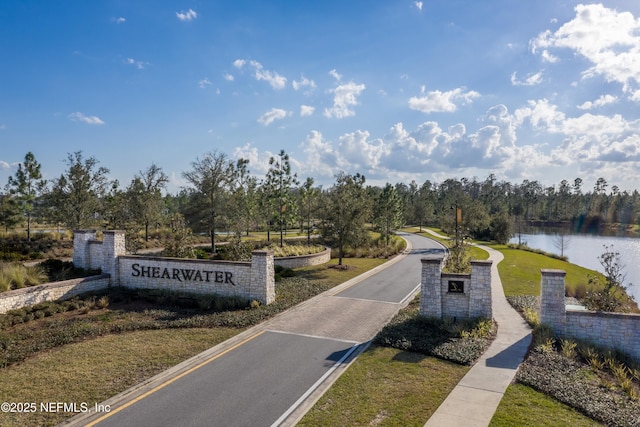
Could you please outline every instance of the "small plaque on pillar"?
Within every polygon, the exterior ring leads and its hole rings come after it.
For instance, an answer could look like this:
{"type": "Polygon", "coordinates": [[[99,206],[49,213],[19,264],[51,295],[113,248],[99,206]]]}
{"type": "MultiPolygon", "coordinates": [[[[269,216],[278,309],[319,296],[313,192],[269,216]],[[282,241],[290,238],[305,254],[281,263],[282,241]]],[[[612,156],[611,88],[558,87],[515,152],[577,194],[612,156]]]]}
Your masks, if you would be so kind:
{"type": "Polygon", "coordinates": [[[458,280],[449,280],[448,283],[448,292],[451,293],[464,293],[464,281],[458,280]]]}

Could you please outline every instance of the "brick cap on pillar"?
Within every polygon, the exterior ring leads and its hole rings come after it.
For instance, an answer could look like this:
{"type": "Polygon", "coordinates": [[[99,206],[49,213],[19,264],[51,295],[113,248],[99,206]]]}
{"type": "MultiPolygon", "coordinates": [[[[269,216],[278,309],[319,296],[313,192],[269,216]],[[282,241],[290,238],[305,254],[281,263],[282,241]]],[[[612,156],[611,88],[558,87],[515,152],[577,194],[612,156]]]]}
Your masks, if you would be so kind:
{"type": "Polygon", "coordinates": [[[554,269],[541,269],[541,274],[545,276],[549,276],[564,277],[566,276],[566,272],[564,270],[554,269]]]}
{"type": "Polygon", "coordinates": [[[104,233],[102,234],[115,234],[113,235],[120,234],[125,234],[127,233],[123,230],[106,230],[102,232],[104,233]]]}
{"type": "Polygon", "coordinates": [[[470,262],[472,265],[476,265],[483,266],[481,265],[490,266],[493,264],[493,261],[491,260],[471,260],[470,262]]]}
{"type": "Polygon", "coordinates": [[[441,263],[441,262],[444,258],[444,256],[440,255],[430,255],[422,258],[421,257],[421,262],[424,263],[429,263],[436,264],[441,263]]]}
{"type": "Polygon", "coordinates": [[[271,250],[255,250],[251,252],[252,255],[263,256],[273,255],[275,251],[271,250]]]}

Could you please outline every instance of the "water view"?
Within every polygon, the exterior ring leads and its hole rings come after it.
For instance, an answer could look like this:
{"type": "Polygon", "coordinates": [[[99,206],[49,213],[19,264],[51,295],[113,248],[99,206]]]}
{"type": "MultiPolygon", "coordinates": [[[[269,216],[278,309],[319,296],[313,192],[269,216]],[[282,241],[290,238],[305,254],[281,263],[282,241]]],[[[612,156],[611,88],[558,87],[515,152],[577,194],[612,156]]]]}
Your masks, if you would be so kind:
{"type": "MultiPolygon", "coordinates": [[[[625,285],[628,287],[627,292],[634,297],[636,301],[640,300],[640,238],[592,235],[588,234],[575,234],[565,236],[564,249],[564,255],[568,257],[570,262],[581,266],[599,271],[603,270],[597,258],[604,252],[604,245],[612,246],[614,250],[620,253],[621,259],[626,275],[625,285]]],[[[561,253],[558,234],[538,233],[534,234],[520,234],[521,243],[526,243],[529,247],[560,255],[561,253]]],[[[519,238],[517,235],[511,239],[509,243],[518,243],[519,238]]]]}

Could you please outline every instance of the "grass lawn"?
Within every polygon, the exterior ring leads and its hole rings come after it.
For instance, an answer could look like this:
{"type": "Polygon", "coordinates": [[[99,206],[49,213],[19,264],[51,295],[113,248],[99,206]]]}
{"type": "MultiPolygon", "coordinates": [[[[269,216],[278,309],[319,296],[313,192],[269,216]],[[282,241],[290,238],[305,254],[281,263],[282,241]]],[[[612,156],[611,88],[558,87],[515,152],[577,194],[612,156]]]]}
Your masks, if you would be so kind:
{"type": "Polygon", "coordinates": [[[504,256],[504,260],[497,265],[506,296],[525,295],[540,295],[541,269],[560,269],[566,272],[565,282],[568,295],[572,296],[585,291],[587,287],[589,275],[599,275],[595,271],[564,261],[528,251],[509,248],[505,245],[490,245],[495,249],[500,251],[504,256]]]}
{"type": "Polygon", "coordinates": [[[377,425],[422,426],[470,368],[420,354],[384,347],[372,346],[362,354],[320,399],[301,421],[298,426],[360,426],[377,425]]]}
{"type": "MultiPolygon", "coordinates": [[[[59,348],[38,354],[22,363],[0,370],[0,394],[7,402],[46,402],[86,402],[91,406],[135,385],[237,334],[240,330],[228,328],[209,329],[176,329],[141,331],[118,335],[109,335],[59,348]]],[[[23,414],[3,413],[0,417],[0,426],[46,426],[55,425],[74,415],[67,413],[48,413],[37,411],[23,414]]]]}
{"type": "Polygon", "coordinates": [[[580,427],[600,426],[603,425],[583,415],[572,408],[559,402],[555,399],[524,385],[516,383],[509,386],[490,424],[491,427],[509,427],[513,426],[526,427],[554,427],[561,425],[580,427]]]}

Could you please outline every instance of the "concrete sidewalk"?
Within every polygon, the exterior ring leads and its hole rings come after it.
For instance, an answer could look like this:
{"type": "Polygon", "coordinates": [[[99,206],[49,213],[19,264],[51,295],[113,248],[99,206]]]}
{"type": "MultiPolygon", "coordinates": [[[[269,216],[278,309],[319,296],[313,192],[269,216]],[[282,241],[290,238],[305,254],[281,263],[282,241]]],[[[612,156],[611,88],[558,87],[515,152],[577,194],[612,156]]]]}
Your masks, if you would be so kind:
{"type": "Polygon", "coordinates": [[[521,316],[514,310],[506,300],[496,265],[504,258],[500,252],[484,246],[478,246],[488,252],[492,261],[492,302],[493,316],[498,325],[497,337],[489,348],[457,385],[424,426],[430,427],[475,426],[488,426],[507,388],[514,378],[518,368],[524,359],[532,338],[531,329],[521,316]]]}

